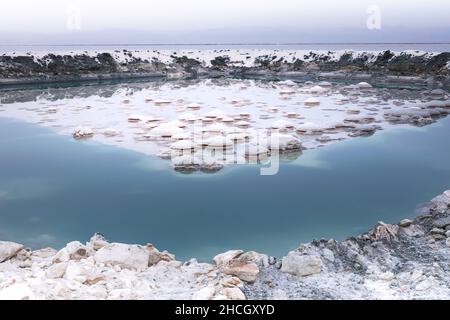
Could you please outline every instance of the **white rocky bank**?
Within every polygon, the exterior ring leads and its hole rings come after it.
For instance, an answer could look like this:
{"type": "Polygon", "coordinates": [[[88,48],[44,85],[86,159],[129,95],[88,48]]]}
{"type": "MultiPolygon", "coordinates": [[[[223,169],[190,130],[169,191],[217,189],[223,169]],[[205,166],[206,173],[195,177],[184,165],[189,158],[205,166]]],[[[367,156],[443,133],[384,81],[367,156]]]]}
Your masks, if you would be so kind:
{"type": "Polygon", "coordinates": [[[291,252],[281,260],[254,252],[231,251],[215,256],[213,264],[198,262],[194,259],[184,263],[175,260],[174,256],[167,252],[161,252],[149,244],[145,246],[109,243],[101,235],[94,235],[88,243],[72,242],[59,251],[49,248],[32,251],[19,244],[11,242],[0,242],[0,299],[206,299],[233,300],[256,299],[450,299],[450,189],[429,203],[415,220],[404,220],[397,225],[379,223],[368,233],[340,242],[329,240],[314,241],[291,252]]]}

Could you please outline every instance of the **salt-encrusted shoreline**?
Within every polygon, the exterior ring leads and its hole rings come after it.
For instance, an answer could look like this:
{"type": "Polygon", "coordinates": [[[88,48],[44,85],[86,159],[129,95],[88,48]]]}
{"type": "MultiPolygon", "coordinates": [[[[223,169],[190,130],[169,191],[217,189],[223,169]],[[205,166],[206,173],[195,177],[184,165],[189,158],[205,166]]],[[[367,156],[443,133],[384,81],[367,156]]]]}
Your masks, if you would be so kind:
{"type": "Polygon", "coordinates": [[[431,53],[416,51],[394,52],[389,51],[365,52],[347,50],[339,51],[275,50],[241,49],[230,49],[228,50],[146,50],[78,51],[47,53],[13,52],[0,55],[0,85],[52,82],[158,77],[177,78],[203,77],[241,76],[287,77],[291,78],[312,76],[322,78],[353,79],[366,79],[381,78],[385,81],[440,81],[448,83],[450,76],[450,53],[431,53]]]}
{"type": "Polygon", "coordinates": [[[94,235],[88,243],[72,242],[59,251],[49,248],[33,251],[26,249],[22,245],[10,242],[0,242],[0,299],[237,299],[450,299],[450,189],[421,208],[421,214],[413,220],[404,220],[394,225],[379,223],[369,232],[342,242],[331,240],[314,241],[300,247],[281,259],[253,252],[231,251],[216,256],[213,263],[199,263],[194,259],[184,263],[177,261],[171,253],[159,251],[151,245],[144,246],[109,243],[100,235],[94,235]]]}

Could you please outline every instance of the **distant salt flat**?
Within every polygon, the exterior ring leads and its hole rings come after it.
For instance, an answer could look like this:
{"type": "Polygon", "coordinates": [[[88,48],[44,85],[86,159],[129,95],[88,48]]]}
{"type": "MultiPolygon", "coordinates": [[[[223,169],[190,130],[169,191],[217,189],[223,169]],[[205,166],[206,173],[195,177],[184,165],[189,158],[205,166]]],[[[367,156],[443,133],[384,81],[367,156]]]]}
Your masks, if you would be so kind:
{"type": "Polygon", "coordinates": [[[81,141],[87,139],[167,159],[175,170],[186,172],[198,171],[215,172],[226,166],[258,163],[267,164],[277,155],[285,161],[296,159],[304,150],[318,148],[334,142],[360,136],[368,136],[379,130],[388,129],[396,125],[425,125],[447,115],[450,110],[449,92],[442,90],[426,91],[377,88],[366,82],[350,84],[322,82],[267,81],[218,79],[214,80],[188,80],[104,86],[43,91],[26,101],[27,91],[13,93],[15,99],[5,93],[0,94],[0,116],[15,118],[52,128],[57,132],[81,141]],[[91,90],[88,95],[82,90],[91,90]]]}

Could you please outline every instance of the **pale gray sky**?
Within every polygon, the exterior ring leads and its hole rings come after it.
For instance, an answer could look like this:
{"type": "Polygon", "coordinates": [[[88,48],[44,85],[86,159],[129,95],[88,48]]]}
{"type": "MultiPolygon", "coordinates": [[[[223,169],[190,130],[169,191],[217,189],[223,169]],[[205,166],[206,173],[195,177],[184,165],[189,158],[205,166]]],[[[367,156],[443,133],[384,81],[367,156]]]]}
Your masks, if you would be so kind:
{"type": "Polygon", "coordinates": [[[425,28],[430,27],[450,27],[450,1],[446,0],[331,0],[281,0],[273,1],[251,0],[160,0],[107,0],[2,0],[0,8],[0,31],[23,31],[53,33],[66,32],[68,15],[74,12],[73,8],[79,8],[82,30],[90,31],[115,28],[126,29],[137,29],[145,31],[183,31],[247,26],[258,27],[291,27],[304,28],[349,27],[356,28],[365,26],[368,15],[366,11],[369,5],[379,5],[382,15],[382,26],[425,28]]]}

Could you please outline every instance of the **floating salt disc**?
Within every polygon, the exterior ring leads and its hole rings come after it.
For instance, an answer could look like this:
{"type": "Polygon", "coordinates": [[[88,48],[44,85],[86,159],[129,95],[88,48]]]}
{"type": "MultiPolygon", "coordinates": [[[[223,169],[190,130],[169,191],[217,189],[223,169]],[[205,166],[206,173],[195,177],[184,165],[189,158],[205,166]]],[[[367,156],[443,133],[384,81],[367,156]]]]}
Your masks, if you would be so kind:
{"type": "Polygon", "coordinates": [[[235,142],[227,137],[221,136],[210,137],[206,142],[207,142],[207,147],[210,148],[228,149],[233,148],[235,142]]]}
{"type": "Polygon", "coordinates": [[[280,110],[279,109],[275,107],[272,107],[267,110],[270,110],[268,111],[272,113],[276,113],[280,110]]]}
{"type": "Polygon", "coordinates": [[[167,123],[166,124],[162,124],[156,127],[149,132],[152,136],[164,138],[170,138],[174,135],[179,134],[185,132],[180,128],[167,123]]]}
{"type": "Polygon", "coordinates": [[[73,137],[76,139],[89,138],[93,136],[94,135],[94,131],[90,128],[86,127],[80,127],[76,129],[75,130],[73,133],[73,137]]]}
{"type": "Polygon", "coordinates": [[[177,134],[173,134],[171,138],[175,141],[180,140],[189,140],[191,137],[191,135],[187,133],[179,133],[177,134]]]}
{"type": "Polygon", "coordinates": [[[190,110],[199,110],[203,107],[199,104],[195,103],[191,103],[187,105],[186,108],[190,110]]]}
{"type": "Polygon", "coordinates": [[[327,89],[320,86],[315,86],[311,88],[310,87],[309,92],[318,94],[323,93],[328,91],[327,89]]]}
{"type": "Polygon", "coordinates": [[[372,88],[372,85],[366,82],[361,82],[357,84],[357,87],[361,89],[368,89],[372,88]]]}
{"type": "Polygon", "coordinates": [[[141,119],[145,119],[145,116],[137,114],[133,114],[129,116],[128,117],[128,121],[131,122],[138,122],[143,120],[141,119]]]}
{"type": "Polygon", "coordinates": [[[263,120],[270,119],[271,117],[272,116],[265,114],[263,114],[258,117],[263,120]]]}
{"type": "Polygon", "coordinates": [[[296,118],[300,115],[298,113],[294,112],[288,112],[287,115],[288,118],[296,118]]]}
{"type": "Polygon", "coordinates": [[[205,118],[201,118],[201,121],[204,123],[212,123],[216,120],[212,118],[203,117],[205,118]]]}
{"type": "Polygon", "coordinates": [[[201,159],[197,157],[190,155],[185,155],[181,156],[172,158],[172,164],[176,170],[183,171],[195,171],[199,169],[202,163],[201,159]]]}
{"type": "Polygon", "coordinates": [[[277,84],[288,86],[295,86],[297,85],[294,81],[290,80],[284,80],[286,81],[281,81],[277,84]]]}
{"type": "Polygon", "coordinates": [[[185,113],[181,115],[177,118],[182,121],[192,122],[197,120],[198,118],[199,117],[191,113],[185,113]]]}
{"type": "Polygon", "coordinates": [[[319,86],[324,88],[327,87],[332,87],[332,84],[331,83],[326,81],[321,81],[323,82],[319,82],[318,85],[319,86]]]}
{"type": "Polygon", "coordinates": [[[344,89],[351,90],[357,90],[361,88],[357,85],[347,85],[349,86],[345,86],[344,89]]]}
{"type": "Polygon", "coordinates": [[[320,100],[317,99],[313,97],[312,97],[310,98],[309,98],[304,101],[304,105],[306,106],[310,106],[311,107],[320,105],[320,100]]]}
{"type": "Polygon", "coordinates": [[[318,134],[324,131],[324,128],[314,123],[310,122],[308,123],[303,124],[299,126],[298,125],[297,132],[304,134],[318,134]]]}
{"type": "Polygon", "coordinates": [[[249,119],[251,116],[251,114],[247,112],[241,112],[240,114],[241,118],[245,119],[249,119]]]}
{"type": "Polygon", "coordinates": [[[153,99],[152,98],[148,98],[144,100],[146,101],[144,102],[148,103],[153,101],[153,99]]]}
{"type": "Polygon", "coordinates": [[[209,156],[207,155],[203,155],[202,159],[202,163],[201,170],[205,172],[216,172],[220,170],[224,167],[223,160],[220,160],[214,157],[209,156]]]}
{"type": "Polygon", "coordinates": [[[128,104],[132,101],[128,100],[123,100],[122,103],[124,104],[128,104]]]}
{"type": "Polygon", "coordinates": [[[231,104],[237,104],[242,103],[242,100],[238,98],[231,98],[230,101],[231,104]]]}
{"type": "Polygon", "coordinates": [[[226,136],[226,138],[232,141],[236,142],[240,142],[245,140],[246,138],[246,134],[244,133],[227,133],[226,136]]]}
{"type": "Polygon", "coordinates": [[[180,151],[193,150],[195,147],[194,143],[192,141],[188,140],[181,140],[171,144],[170,147],[171,149],[180,151]]]}
{"type": "Polygon", "coordinates": [[[269,149],[272,150],[277,149],[281,151],[290,150],[297,150],[301,149],[301,144],[300,140],[290,135],[281,134],[277,133],[273,133],[267,140],[269,149]]]}
{"type": "Polygon", "coordinates": [[[162,121],[163,119],[158,117],[148,116],[146,117],[142,117],[141,120],[147,122],[147,123],[156,122],[162,121]]]}
{"type": "Polygon", "coordinates": [[[166,124],[171,125],[173,125],[171,126],[182,128],[186,128],[186,124],[183,122],[179,120],[173,120],[166,124]]]}
{"type": "Polygon", "coordinates": [[[228,127],[222,124],[218,123],[217,124],[213,124],[202,128],[202,132],[216,133],[220,133],[225,132],[228,128],[228,127]]]}
{"type": "Polygon", "coordinates": [[[158,100],[154,100],[153,103],[157,106],[167,105],[172,103],[171,100],[163,99],[156,99],[158,100]]]}
{"type": "Polygon", "coordinates": [[[271,126],[271,128],[276,129],[293,129],[295,127],[294,124],[288,121],[284,120],[276,120],[271,126]]]}
{"type": "Polygon", "coordinates": [[[250,127],[252,125],[249,122],[245,121],[238,121],[235,125],[239,127],[246,128],[246,127],[250,127]]]}
{"type": "Polygon", "coordinates": [[[233,123],[235,120],[233,118],[229,117],[225,117],[221,119],[222,122],[227,123],[233,123]]]}
{"type": "Polygon", "coordinates": [[[278,93],[281,95],[293,95],[297,92],[291,89],[285,89],[287,90],[282,90],[278,93]]]}
{"type": "Polygon", "coordinates": [[[204,114],[203,116],[207,118],[213,118],[211,119],[221,118],[225,116],[224,112],[218,109],[214,109],[216,110],[212,110],[204,114]]]}
{"type": "Polygon", "coordinates": [[[103,135],[110,137],[112,137],[120,135],[120,132],[118,130],[110,128],[108,128],[103,130],[103,135]]]}

